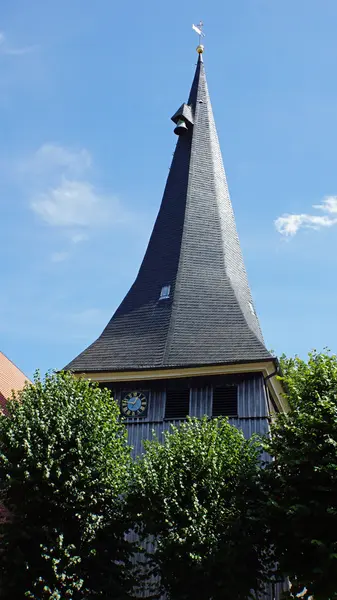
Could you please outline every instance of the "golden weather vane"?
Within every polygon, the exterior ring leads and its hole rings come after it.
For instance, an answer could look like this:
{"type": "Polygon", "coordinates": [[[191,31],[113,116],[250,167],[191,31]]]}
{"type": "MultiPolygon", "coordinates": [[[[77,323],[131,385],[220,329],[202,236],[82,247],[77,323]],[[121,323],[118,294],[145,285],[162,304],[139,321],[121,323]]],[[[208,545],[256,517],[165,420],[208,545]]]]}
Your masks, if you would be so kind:
{"type": "Polygon", "coordinates": [[[205,34],[203,31],[204,24],[201,20],[198,25],[196,25],[192,24],[192,29],[198,34],[199,38],[199,45],[197,49],[198,54],[199,53],[202,53],[204,50],[204,48],[201,42],[202,42],[202,38],[206,37],[205,36],[205,34]]]}

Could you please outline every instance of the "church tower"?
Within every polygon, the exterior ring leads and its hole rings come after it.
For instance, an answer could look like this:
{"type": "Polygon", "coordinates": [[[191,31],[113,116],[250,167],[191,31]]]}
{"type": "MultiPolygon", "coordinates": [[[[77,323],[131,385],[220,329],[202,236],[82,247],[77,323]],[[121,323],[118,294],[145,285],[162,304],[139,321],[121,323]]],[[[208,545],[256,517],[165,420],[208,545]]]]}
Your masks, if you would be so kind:
{"type": "Polygon", "coordinates": [[[248,437],[256,432],[266,434],[271,413],[283,410],[280,384],[277,379],[277,361],[266,349],[250,291],[239,242],[206,80],[203,58],[203,46],[199,46],[197,67],[187,103],[183,103],[172,118],[178,139],[160,208],[144,258],[134,283],[99,338],[70,363],[66,368],[77,374],[96,380],[112,390],[126,418],[130,442],[136,453],[142,452],[142,440],[150,437],[153,429],[160,433],[188,415],[199,417],[224,415],[248,437]]]}

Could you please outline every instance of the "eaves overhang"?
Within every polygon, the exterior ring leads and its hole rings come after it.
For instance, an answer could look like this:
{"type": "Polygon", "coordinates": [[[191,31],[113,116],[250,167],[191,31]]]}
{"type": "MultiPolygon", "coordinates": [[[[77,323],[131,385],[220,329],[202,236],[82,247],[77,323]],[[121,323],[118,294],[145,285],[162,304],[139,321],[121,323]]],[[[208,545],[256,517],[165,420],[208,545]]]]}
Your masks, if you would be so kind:
{"type": "Polygon", "coordinates": [[[143,369],[116,371],[97,371],[77,372],[73,374],[77,377],[83,377],[98,382],[117,382],[115,383],[136,381],[147,382],[164,379],[165,380],[170,379],[224,375],[257,373],[260,372],[264,378],[266,385],[276,404],[281,412],[287,412],[288,408],[288,404],[285,397],[283,387],[279,377],[278,362],[276,358],[257,361],[238,362],[230,364],[222,364],[191,366],[186,366],[167,368],[143,369]]]}

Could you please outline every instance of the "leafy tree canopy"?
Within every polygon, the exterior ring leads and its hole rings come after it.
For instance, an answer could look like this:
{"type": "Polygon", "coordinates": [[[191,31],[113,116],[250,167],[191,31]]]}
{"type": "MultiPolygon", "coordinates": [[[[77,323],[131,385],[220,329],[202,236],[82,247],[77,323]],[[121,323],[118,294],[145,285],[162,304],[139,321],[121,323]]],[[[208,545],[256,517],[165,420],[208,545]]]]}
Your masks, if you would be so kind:
{"type": "Polygon", "coordinates": [[[225,419],[204,420],[190,419],[164,435],[163,445],[157,440],[145,442],[146,451],[136,466],[133,506],[138,519],[138,530],[143,539],[155,541],[150,554],[154,574],[160,577],[162,588],[156,592],[165,591],[170,599],[179,600],[190,598],[196,600],[227,600],[247,598],[252,589],[257,590],[268,574],[268,561],[265,552],[265,530],[258,517],[258,505],[261,498],[259,448],[257,441],[245,439],[241,431],[230,425],[225,419]]]}
{"type": "Polygon", "coordinates": [[[279,415],[272,428],[272,436],[266,448],[275,459],[266,469],[266,490],[269,497],[267,516],[281,571],[290,577],[296,592],[307,589],[307,595],[314,595],[316,600],[337,599],[337,357],[328,353],[311,352],[307,362],[299,358],[281,359],[290,410],[288,414],[279,415]]]}
{"type": "Polygon", "coordinates": [[[1,542],[2,598],[91,598],[98,595],[102,598],[122,598],[128,585],[128,563],[129,551],[122,537],[126,526],[124,496],[127,490],[130,470],[130,452],[127,445],[125,429],[119,418],[119,409],[108,392],[84,379],[76,379],[69,373],[47,374],[44,382],[36,375],[34,384],[26,386],[20,396],[9,401],[8,414],[0,417],[0,481],[2,502],[11,514],[10,522],[3,527],[1,542]]]}

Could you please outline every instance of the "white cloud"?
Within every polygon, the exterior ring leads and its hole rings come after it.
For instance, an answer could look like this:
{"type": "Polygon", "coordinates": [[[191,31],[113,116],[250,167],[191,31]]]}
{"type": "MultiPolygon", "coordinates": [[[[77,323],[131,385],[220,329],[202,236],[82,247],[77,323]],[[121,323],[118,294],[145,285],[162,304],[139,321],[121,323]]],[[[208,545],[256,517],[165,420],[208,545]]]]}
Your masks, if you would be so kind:
{"type": "MultiPolygon", "coordinates": [[[[57,227],[80,227],[89,228],[112,221],[123,221],[121,211],[115,198],[108,198],[98,193],[94,186],[86,181],[80,181],[64,179],[58,186],[36,196],[31,203],[31,208],[38,215],[48,224],[57,227]]],[[[75,244],[83,239],[83,235],[77,234],[72,238],[75,244]]]]}
{"type": "Polygon", "coordinates": [[[18,48],[6,48],[4,52],[6,55],[11,56],[22,56],[33,53],[34,52],[38,49],[38,46],[32,45],[33,46],[29,46],[18,48]]]}
{"type": "Polygon", "coordinates": [[[66,261],[69,256],[69,253],[67,252],[54,252],[51,256],[51,261],[55,263],[66,261]]]}
{"type": "Polygon", "coordinates": [[[8,45],[6,37],[4,32],[0,32],[0,54],[11,56],[22,56],[34,52],[38,47],[34,45],[33,46],[15,47],[8,45]]]}
{"type": "Polygon", "coordinates": [[[325,212],[332,214],[337,214],[337,196],[328,196],[323,199],[322,204],[318,205],[314,205],[314,208],[322,210],[325,212]]]}
{"type": "Polygon", "coordinates": [[[85,148],[77,149],[69,148],[53,143],[45,143],[34,154],[19,165],[19,171],[24,180],[32,189],[30,207],[44,222],[51,226],[64,230],[68,239],[72,244],[77,244],[88,239],[88,231],[96,227],[125,221],[129,218],[116,198],[100,191],[90,181],[90,171],[92,164],[91,154],[85,148]]]}
{"type": "Polygon", "coordinates": [[[330,215],[337,215],[337,196],[329,196],[324,198],[321,204],[312,206],[314,208],[320,210],[328,214],[322,215],[324,216],[309,214],[285,214],[277,218],[274,223],[277,230],[280,234],[286,237],[292,237],[302,228],[308,228],[318,230],[324,228],[332,227],[337,224],[337,217],[330,215]]]}
{"type": "Polygon", "coordinates": [[[83,233],[72,233],[70,237],[71,241],[73,244],[77,244],[84,241],[88,240],[88,235],[83,233]]]}
{"type": "Polygon", "coordinates": [[[51,177],[55,178],[60,176],[77,177],[82,175],[90,169],[92,162],[90,153],[85,149],[70,149],[54,143],[48,143],[41,146],[30,158],[25,160],[21,165],[21,169],[23,173],[28,174],[32,177],[42,176],[46,179],[51,177]]]}

